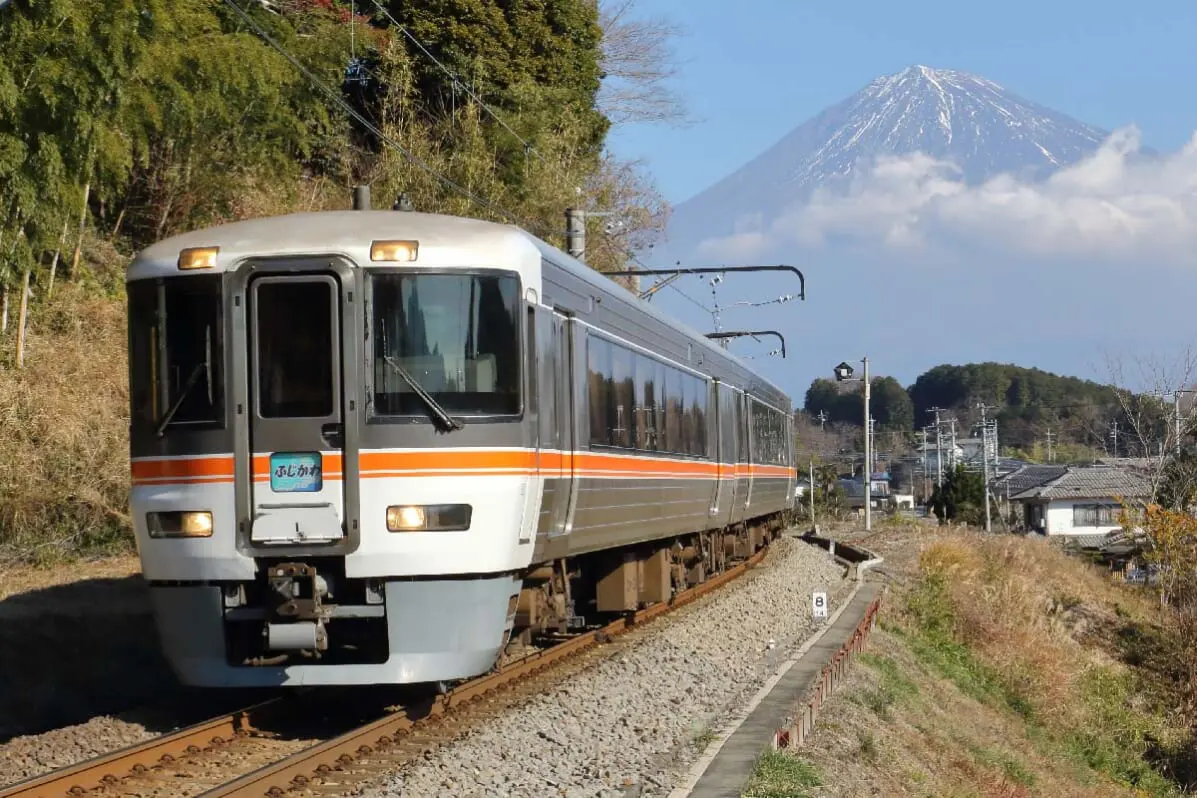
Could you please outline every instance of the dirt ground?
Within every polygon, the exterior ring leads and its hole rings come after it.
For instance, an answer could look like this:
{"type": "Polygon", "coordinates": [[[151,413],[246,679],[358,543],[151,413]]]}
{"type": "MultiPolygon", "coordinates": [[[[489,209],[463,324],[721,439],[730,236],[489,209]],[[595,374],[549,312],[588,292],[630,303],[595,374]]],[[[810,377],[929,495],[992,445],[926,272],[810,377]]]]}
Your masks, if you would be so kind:
{"type": "Polygon", "coordinates": [[[160,653],[146,590],[135,555],[45,568],[11,568],[0,572],[0,684],[0,743],[18,736],[86,721],[98,715],[125,710],[154,700],[179,689],[160,653]]]}

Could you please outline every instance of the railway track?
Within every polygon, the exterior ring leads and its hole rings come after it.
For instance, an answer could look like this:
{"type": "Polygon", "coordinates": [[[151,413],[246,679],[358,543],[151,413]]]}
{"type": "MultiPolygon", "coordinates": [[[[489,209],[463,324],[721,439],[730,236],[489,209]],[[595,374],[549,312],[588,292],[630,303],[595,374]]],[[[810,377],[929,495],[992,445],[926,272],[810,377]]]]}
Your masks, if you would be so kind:
{"type": "MultiPolygon", "coordinates": [[[[400,747],[406,736],[443,718],[576,657],[714,591],[758,565],[767,553],[767,545],[743,562],[710,579],[675,596],[668,604],[657,604],[543,650],[513,660],[494,672],[468,681],[444,694],[391,710],[378,709],[381,716],[307,746],[249,772],[213,786],[205,792],[187,791],[203,798],[255,798],[280,796],[292,789],[321,792],[319,782],[330,777],[348,781],[359,780],[347,771],[356,761],[400,747]]],[[[171,783],[169,778],[155,778],[156,774],[195,757],[223,751],[233,756],[235,748],[260,735],[267,720],[277,720],[288,712],[288,698],[278,696],[111,753],[36,777],[0,790],[0,798],[61,798],[92,793],[99,795],[158,794],[157,788],[122,789],[132,781],[171,783]]],[[[392,758],[388,766],[400,764],[392,758]]]]}

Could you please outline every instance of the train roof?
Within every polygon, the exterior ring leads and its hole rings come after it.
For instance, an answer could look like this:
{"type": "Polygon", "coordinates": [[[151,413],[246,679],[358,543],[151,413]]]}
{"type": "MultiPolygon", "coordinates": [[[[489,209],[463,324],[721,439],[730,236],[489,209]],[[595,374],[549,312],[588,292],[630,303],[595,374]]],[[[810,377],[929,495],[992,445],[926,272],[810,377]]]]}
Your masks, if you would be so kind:
{"type": "Polygon", "coordinates": [[[661,312],[647,301],[636,300],[627,289],[564,252],[515,225],[450,215],[386,210],[343,210],[299,213],[232,222],[179,234],[157,242],[138,253],[128,268],[127,280],[179,275],[177,261],[180,250],[193,247],[220,247],[214,271],[224,271],[243,258],[257,256],[309,256],[315,254],[341,255],[358,264],[370,264],[370,242],[381,239],[419,239],[421,264],[456,264],[468,262],[477,267],[508,266],[514,260],[539,254],[601,291],[631,299],[640,311],[679,332],[714,356],[725,358],[783,396],[789,395],[734,354],[712,342],[701,333],[661,312]],[[436,260],[426,259],[426,252],[436,260]]]}
{"type": "Polygon", "coordinates": [[[660,322],[691,338],[698,345],[714,356],[724,358],[752,375],[764,385],[794,401],[783,389],[762,375],[745,361],[713,342],[701,333],[671,316],[664,314],[651,303],[640,299],[605,275],[591,268],[559,249],[519,228],[513,228],[521,231],[547,258],[589,284],[610,294],[616,294],[633,302],[640,311],[660,322]]]}
{"type": "Polygon", "coordinates": [[[369,266],[371,241],[383,239],[419,239],[423,264],[431,254],[438,263],[447,263],[467,253],[471,263],[481,266],[511,262],[514,257],[535,255],[526,234],[517,227],[461,217],[435,214],[374,210],[370,211],[330,211],[299,213],[233,222],[183,233],[155,243],[139,253],[129,267],[126,279],[133,280],[156,276],[178,275],[177,262],[180,250],[193,247],[220,247],[215,270],[224,271],[243,258],[257,256],[343,255],[358,264],[369,266]],[[485,247],[478,246],[480,236],[486,236],[485,247]]]}

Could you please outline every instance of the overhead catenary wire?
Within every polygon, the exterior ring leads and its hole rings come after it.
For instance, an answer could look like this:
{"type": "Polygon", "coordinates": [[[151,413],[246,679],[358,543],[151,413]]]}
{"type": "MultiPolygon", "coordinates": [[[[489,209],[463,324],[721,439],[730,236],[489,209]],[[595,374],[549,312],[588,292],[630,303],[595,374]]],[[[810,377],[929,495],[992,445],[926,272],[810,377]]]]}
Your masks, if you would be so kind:
{"type": "MultiPolygon", "coordinates": [[[[624,248],[616,248],[616,246],[610,239],[600,239],[601,245],[607,248],[609,252],[617,257],[629,260],[641,269],[649,269],[631,250],[624,248]]],[[[708,314],[714,314],[713,310],[694,298],[672,283],[668,283],[665,287],[673,289],[675,291],[688,301],[701,309],[708,314]]]]}
{"type": "Polygon", "coordinates": [[[477,205],[515,224],[533,229],[544,235],[543,226],[529,223],[501,206],[478,195],[438,171],[385,133],[353,107],[336,91],[318,78],[284,47],[280,44],[242,8],[233,0],[225,0],[226,4],[261,38],[287,60],[315,87],[328,96],[337,106],[371,133],[400,154],[414,166],[430,175],[446,187],[458,193],[477,205]]]}

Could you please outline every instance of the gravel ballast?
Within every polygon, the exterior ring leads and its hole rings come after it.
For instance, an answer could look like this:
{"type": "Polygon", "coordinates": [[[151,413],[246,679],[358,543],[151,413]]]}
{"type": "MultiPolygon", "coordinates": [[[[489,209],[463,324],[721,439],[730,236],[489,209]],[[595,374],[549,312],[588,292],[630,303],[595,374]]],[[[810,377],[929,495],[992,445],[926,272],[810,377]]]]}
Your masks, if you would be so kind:
{"type": "Polygon", "coordinates": [[[666,796],[700,752],[710,733],[718,729],[734,710],[748,701],[786,655],[817,629],[810,615],[812,591],[827,591],[832,613],[850,591],[842,570],[826,551],[784,536],[776,542],[762,568],[651,627],[636,643],[501,716],[487,722],[394,775],[389,782],[364,793],[377,798],[405,795],[502,796],[666,796]]]}
{"type": "Polygon", "coordinates": [[[0,746],[0,787],[27,779],[141,742],[158,735],[139,724],[106,716],[91,719],[84,723],[35,735],[19,736],[0,746]]]}

